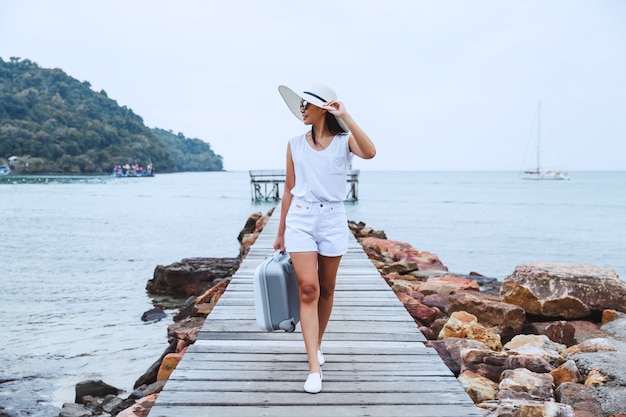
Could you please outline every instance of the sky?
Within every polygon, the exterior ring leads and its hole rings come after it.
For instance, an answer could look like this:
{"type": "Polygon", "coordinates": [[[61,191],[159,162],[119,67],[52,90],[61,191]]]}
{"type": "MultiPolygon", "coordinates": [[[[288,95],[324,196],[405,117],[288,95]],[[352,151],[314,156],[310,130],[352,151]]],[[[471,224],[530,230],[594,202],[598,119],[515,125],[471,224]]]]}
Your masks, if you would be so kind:
{"type": "Polygon", "coordinates": [[[120,105],[128,107],[144,119],[145,124],[206,141],[223,158],[225,170],[284,169],[287,141],[307,129],[289,111],[276,89],[281,83],[301,91],[315,82],[332,86],[350,114],[374,141],[379,154],[372,160],[355,160],[354,168],[369,170],[496,170],[519,171],[534,165],[538,105],[541,101],[541,165],[570,170],[626,170],[626,0],[320,0],[314,1],[280,0],[177,0],[1,0],[0,5],[0,58],[26,58],[45,68],[59,68],[80,81],[88,81],[95,91],[103,90],[120,105]]]}

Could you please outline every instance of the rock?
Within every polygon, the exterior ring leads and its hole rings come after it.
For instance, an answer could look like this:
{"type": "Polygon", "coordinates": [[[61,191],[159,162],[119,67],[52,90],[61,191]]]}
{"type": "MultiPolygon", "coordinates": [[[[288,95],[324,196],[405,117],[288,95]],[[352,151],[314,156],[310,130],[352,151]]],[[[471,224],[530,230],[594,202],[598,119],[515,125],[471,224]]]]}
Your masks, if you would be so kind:
{"type": "Polygon", "coordinates": [[[593,368],[588,374],[584,381],[584,385],[588,387],[600,386],[601,385],[608,381],[607,376],[601,373],[597,368],[593,368]]]}
{"type": "Polygon", "coordinates": [[[550,374],[542,373],[535,373],[523,368],[511,370],[506,370],[502,373],[496,398],[500,400],[507,399],[535,400],[546,401],[552,400],[554,395],[553,390],[553,378],[550,374]]]}
{"type": "Polygon", "coordinates": [[[223,294],[231,280],[229,277],[213,285],[201,295],[197,297],[191,297],[187,299],[184,305],[174,317],[174,322],[179,322],[190,317],[197,317],[206,318],[210,313],[223,294]]]}
{"type": "Polygon", "coordinates": [[[417,291],[411,291],[407,293],[407,295],[416,300],[420,302],[422,302],[425,297],[421,292],[417,291]]]}
{"type": "Polygon", "coordinates": [[[374,230],[370,227],[366,227],[366,224],[362,222],[357,223],[353,221],[349,221],[348,224],[351,231],[357,240],[361,240],[362,238],[369,237],[373,237],[383,239],[387,239],[385,232],[380,230],[374,230]]]}
{"type": "Polygon", "coordinates": [[[403,304],[411,316],[421,324],[428,324],[432,322],[436,319],[438,315],[437,311],[423,304],[416,300],[414,302],[403,304]]]}
{"type": "Polygon", "coordinates": [[[468,276],[479,284],[481,292],[486,293],[492,294],[497,296],[499,293],[501,283],[499,282],[497,278],[487,277],[483,275],[476,272],[470,272],[468,276]]]}
{"type": "Polygon", "coordinates": [[[410,244],[402,242],[371,237],[368,237],[361,240],[361,244],[370,259],[382,260],[384,253],[389,253],[391,259],[395,262],[400,261],[404,261],[408,263],[415,263],[418,270],[447,270],[436,255],[428,252],[420,252],[413,248],[410,244]]]}
{"type": "Polygon", "coordinates": [[[173,318],[174,322],[179,322],[189,317],[194,316],[197,312],[196,301],[198,297],[192,296],[187,299],[183,305],[179,310],[179,311],[173,318]]]}
{"type": "Polygon", "coordinates": [[[537,358],[542,358],[554,367],[556,368],[565,362],[565,360],[560,354],[553,350],[538,346],[528,345],[524,345],[519,347],[505,351],[508,355],[517,355],[530,357],[537,358]]]}
{"type": "Polygon", "coordinates": [[[152,294],[165,294],[183,296],[187,297],[192,296],[197,296],[201,294],[214,284],[233,275],[240,265],[240,258],[201,258],[188,258],[166,266],[158,265],[155,269],[152,279],[148,281],[146,289],[152,294]]]}
{"type": "Polygon", "coordinates": [[[465,371],[459,375],[458,380],[465,391],[468,394],[475,404],[494,399],[496,395],[498,387],[498,384],[489,379],[470,371],[465,371]]]}
{"type": "Polygon", "coordinates": [[[245,258],[251,247],[252,246],[253,246],[257,239],[259,235],[258,233],[249,233],[251,234],[246,234],[243,236],[240,248],[240,252],[239,255],[241,259],[245,258]]]}
{"type": "Polygon", "coordinates": [[[136,399],[131,399],[129,398],[124,400],[111,411],[111,416],[116,416],[124,410],[134,405],[136,401],[136,399]]]}
{"type": "Polygon", "coordinates": [[[574,411],[569,405],[557,403],[553,401],[543,401],[511,400],[505,400],[503,401],[490,401],[481,403],[478,406],[485,410],[483,417],[575,417],[574,411]]]}
{"type": "Polygon", "coordinates": [[[626,397],[626,342],[616,340],[612,340],[612,347],[616,350],[612,351],[604,350],[599,350],[592,352],[582,352],[570,355],[569,358],[575,361],[578,368],[583,376],[588,377],[596,369],[603,376],[607,376],[607,381],[600,385],[594,386],[593,390],[595,398],[600,402],[605,415],[624,413],[626,405],[624,401],[626,397]]]}
{"type": "Polygon", "coordinates": [[[451,337],[463,338],[480,341],[490,348],[497,351],[502,347],[499,334],[493,328],[486,328],[479,323],[474,315],[461,311],[457,311],[452,314],[440,332],[438,338],[443,339],[451,337]]]}
{"type": "MultiPolygon", "coordinates": [[[[102,401],[100,397],[97,398],[91,395],[86,395],[81,398],[81,404],[85,405],[85,407],[94,413],[98,413],[99,402],[102,401]]],[[[109,394],[104,398],[114,396],[113,394],[109,394]]]]}
{"type": "Polygon", "coordinates": [[[109,394],[117,395],[122,392],[122,391],[100,380],[83,380],[85,381],[78,382],[75,387],[75,393],[76,391],[75,400],[76,403],[81,403],[83,397],[87,396],[100,397],[104,397],[109,394]]]}
{"type": "Polygon", "coordinates": [[[93,416],[93,413],[89,410],[82,404],[70,403],[64,403],[58,417],[88,417],[93,416]]]}
{"type": "Polygon", "coordinates": [[[500,294],[502,301],[520,306],[529,314],[543,316],[569,319],[584,318],[593,313],[600,313],[606,309],[614,309],[618,311],[626,312],[626,283],[620,280],[616,272],[610,269],[586,264],[575,264],[569,265],[546,262],[539,262],[517,266],[513,274],[505,277],[501,287],[500,294]]]}
{"type": "MultiPolygon", "coordinates": [[[[422,294],[418,292],[397,292],[396,295],[398,298],[404,305],[412,303],[422,301],[418,298],[414,298],[411,294],[422,294]]],[[[422,297],[423,299],[423,294],[422,297]]]]}
{"type": "Polygon", "coordinates": [[[183,355],[179,353],[171,353],[166,355],[163,359],[157,375],[157,381],[165,380],[169,379],[171,374],[183,358],[183,355]]]}
{"type": "Polygon", "coordinates": [[[275,207],[270,210],[269,210],[267,214],[258,219],[255,225],[254,233],[258,233],[260,234],[269,220],[275,208],[275,207]]]}
{"type": "Polygon", "coordinates": [[[564,345],[558,344],[550,340],[547,336],[543,335],[526,335],[522,334],[516,336],[510,341],[503,346],[502,350],[505,351],[514,350],[523,346],[529,345],[538,347],[553,351],[557,353],[562,351],[567,347],[564,345]]]}
{"type": "Polygon", "coordinates": [[[133,405],[117,414],[117,417],[148,417],[149,413],[157,399],[158,394],[153,394],[143,398],[139,400],[133,405]]]}
{"type": "Polygon", "coordinates": [[[624,315],[624,313],[619,313],[616,311],[611,309],[607,309],[602,312],[601,324],[603,325],[608,323],[617,319],[619,314],[624,315]]]}
{"type": "Polygon", "coordinates": [[[418,329],[427,340],[433,341],[437,339],[437,335],[430,327],[426,326],[419,326],[418,329]]]}
{"type": "Polygon", "coordinates": [[[155,361],[142,376],[139,377],[135,383],[133,388],[135,389],[143,385],[147,385],[156,382],[159,368],[163,359],[167,354],[175,352],[178,343],[178,339],[174,338],[170,338],[169,342],[169,346],[165,349],[160,358],[155,361]]]}
{"type": "Polygon", "coordinates": [[[566,346],[570,346],[576,343],[576,327],[573,323],[574,321],[562,321],[535,322],[531,321],[526,323],[525,329],[527,332],[546,336],[551,340],[556,343],[562,344],[566,346]]]}
{"type": "Polygon", "coordinates": [[[499,382],[501,374],[505,369],[505,365],[508,355],[505,353],[497,352],[487,349],[465,349],[460,351],[461,372],[468,370],[485,377],[495,382],[499,382]]]}
{"type": "Polygon", "coordinates": [[[594,339],[590,339],[576,345],[570,347],[562,351],[561,353],[563,356],[576,354],[584,352],[596,352],[601,350],[610,351],[616,351],[614,344],[612,340],[607,338],[596,338],[594,339]]]}
{"type": "Polygon", "coordinates": [[[168,337],[174,337],[177,339],[186,341],[189,345],[195,343],[197,336],[201,329],[204,323],[205,319],[200,317],[192,317],[182,322],[173,324],[168,327],[168,337]]]}
{"type": "Polygon", "coordinates": [[[267,215],[262,215],[262,212],[253,213],[248,219],[244,227],[238,236],[238,241],[241,243],[239,256],[242,260],[246,256],[250,248],[255,242],[273,212],[274,208],[272,208],[267,215]]]}
{"type": "Polygon", "coordinates": [[[599,325],[590,321],[582,320],[574,320],[568,322],[575,327],[575,332],[574,343],[580,343],[586,340],[597,338],[605,338],[610,336],[606,332],[602,331],[599,325]]]}
{"type": "Polygon", "coordinates": [[[476,316],[479,322],[484,325],[495,328],[500,335],[502,341],[508,341],[521,332],[525,322],[525,311],[521,308],[515,305],[501,302],[497,300],[493,296],[475,291],[459,291],[450,295],[448,301],[447,313],[450,314],[456,311],[465,311],[476,316]]]}
{"type": "Polygon", "coordinates": [[[556,321],[549,324],[545,329],[545,335],[551,340],[555,342],[567,346],[572,346],[575,342],[575,332],[576,330],[574,325],[566,321],[556,321]]]}
{"type": "Polygon", "coordinates": [[[102,401],[101,407],[104,412],[110,413],[122,404],[124,400],[121,398],[117,396],[111,395],[107,395],[102,401]]]}
{"type": "Polygon", "coordinates": [[[385,265],[386,264],[382,261],[371,259],[372,263],[378,271],[382,270],[382,269],[385,265]]]}
{"type": "Polygon", "coordinates": [[[626,318],[619,318],[612,321],[608,322],[600,327],[601,330],[609,334],[614,337],[623,341],[626,341],[626,318]]]}
{"type": "Polygon", "coordinates": [[[442,340],[435,340],[426,342],[425,346],[434,348],[440,357],[453,374],[457,377],[460,373],[461,367],[461,351],[468,349],[485,350],[489,350],[483,343],[478,341],[461,338],[447,338],[442,340]]]}
{"type": "Polygon", "coordinates": [[[443,276],[439,277],[431,277],[419,287],[419,291],[426,295],[431,294],[439,294],[444,296],[448,296],[452,293],[467,290],[479,291],[479,285],[474,281],[470,279],[456,276],[443,276]]]}
{"type": "Polygon", "coordinates": [[[575,417],[599,417],[605,415],[600,404],[595,397],[592,389],[580,384],[573,382],[564,382],[558,386],[555,392],[556,399],[561,403],[569,405],[575,410],[575,417]]]}
{"type": "Polygon", "coordinates": [[[392,290],[396,293],[408,293],[416,291],[420,288],[421,284],[422,283],[408,276],[402,276],[396,273],[391,273],[382,276],[390,286],[392,290]]]}
{"type": "Polygon", "coordinates": [[[252,234],[257,228],[257,223],[263,216],[262,212],[255,212],[250,215],[239,234],[237,240],[242,244],[243,239],[246,234],[252,234]]]}
{"type": "Polygon", "coordinates": [[[457,276],[462,277],[462,275],[460,274],[451,273],[446,270],[417,270],[419,271],[414,271],[409,274],[417,280],[423,282],[425,282],[434,277],[451,276],[457,276]]]}
{"type": "Polygon", "coordinates": [[[386,274],[393,273],[397,273],[401,275],[405,275],[411,272],[418,270],[418,265],[414,262],[408,262],[405,260],[401,260],[386,265],[382,267],[381,273],[386,274]]]}
{"type": "Polygon", "coordinates": [[[554,370],[555,368],[551,363],[542,356],[532,355],[509,355],[506,360],[505,365],[505,369],[511,369],[524,368],[536,373],[548,373],[554,370]]]}
{"type": "Polygon", "coordinates": [[[224,293],[227,287],[231,280],[232,279],[226,279],[213,286],[204,293],[197,298],[195,302],[197,304],[203,304],[207,303],[216,304],[224,293]]]}
{"type": "Polygon", "coordinates": [[[160,308],[156,307],[143,313],[141,319],[142,321],[146,322],[151,321],[149,322],[155,321],[155,322],[167,317],[167,314],[160,308]]]}
{"type": "Polygon", "coordinates": [[[436,293],[432,293],[434,294],[425,295],[421,302],[425,305],[438,308],[441,311],[446,311],[448,303],[448,296],[443,295],[436,293]]]}
{"type": "Polygon", "coordinates": [[[144,397],[152,394],[156,394],[162,391],[167,381],[168,380],[164,379],[162,380],[157,380],[156,382],[149,385],[145,387],[142,393],[141,397],[144,397]]]}
{"type": "Polygon", "coordinates": [[[559,387],[562,383],[577,383],[581,381],[582,377],[575,362],[570,359],[556,369],[550,372],[550,373],[554,379],[554,383],[555,387],[559,387]]]}

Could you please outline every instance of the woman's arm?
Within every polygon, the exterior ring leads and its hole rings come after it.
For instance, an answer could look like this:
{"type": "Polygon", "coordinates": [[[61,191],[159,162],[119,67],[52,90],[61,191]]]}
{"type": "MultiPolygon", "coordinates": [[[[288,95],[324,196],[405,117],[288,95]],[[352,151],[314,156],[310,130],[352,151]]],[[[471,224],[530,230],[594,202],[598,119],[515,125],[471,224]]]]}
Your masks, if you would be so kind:
{"type": "Polygon", "coordinates": [[[336,117],[340,117],[345,122],[349,129],[351,134],[349,138],[349,143],[350,151],[356,155],[364,159],[372,159],[376,154],[376,149],[373,143],[367,134],[360,127],[349,114],[346,110],[342,102],[334,101],[325,104],[336,109],[328,111],[336,117]]]}
{"type": "Polygon", "coordinates": [[[284,191],[281,203],[281,216],[276,239],[273,246],[275,250],[280,249],[281,253],[284,253],[285,248],[284,241],[284,236],[286,224],[286,216],[292,200],[292,196],[291,191],[295,184],[295,174],[290,145],[289,143],[287,149],[286,174],[284,191]]]}

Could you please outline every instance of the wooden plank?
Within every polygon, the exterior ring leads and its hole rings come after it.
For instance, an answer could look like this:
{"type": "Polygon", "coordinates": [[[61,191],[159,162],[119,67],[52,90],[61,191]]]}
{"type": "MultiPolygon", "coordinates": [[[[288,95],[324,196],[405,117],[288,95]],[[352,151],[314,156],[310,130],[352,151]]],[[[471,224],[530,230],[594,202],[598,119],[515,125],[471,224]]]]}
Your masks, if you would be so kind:
{"type": "MultiPolygon", "coordinates": [[[[230,331],[235,324],[238,328],[238,331],[245,333],[261,333],[265,334],[268,332],[261,332],[257,326],[256,320],[253,318],[251,319],[242,319],[235,323],[231,320],[222,320],[216,319],[210,320],[202,331],[208,331],[213,332],[217,331],[222,332],[230,331]]],[[[373,323],[366,321],[344,320],[340,322],[336,320],[329,323],[327,331],[331,333],[335,332],[350,333],[358,333],[371,332],[373,323]]],[[[395,321],[386,323],[385,329],[385,333],[408,332],[413,332],[415,327],[415,323],[406,321],[395,321]]]]}
{"type": "MultiPolygon", "coordinates": [[[[418,342],[401,342],[391,341],[379,342],[381,341],[371,342],[363,341],[356,343],[349,341],[323,341],[323,348],[326,353],[356,355],[371,354],[373,353],[381,355],[389,354],[393,355],[410,354],[432,354],[438,356],[433,349],[425,348],[423,344],[418,342]]],[[[269,340],[247,341],[209,340],[201,340],[190,346],[188,352],[194,352],[198,350],[222,352],[241,352],[253,350],[254,352],[263,353],[275,353],[279,352],[292,353],[298,353],[303,352],[303,343],[301,339],[296,340],[269,340]]]]}
{"type": "MultiPolygon", "coordinates": [[[[228,381],[224,380],[214,380],[206,379],[187,381],[189,380],[170,379],[167,383],[168,391],[211,392],[259,392],[258,382],[249,379],[228,381]]],[[[419,376],[390,379],[385,382],[385,389],[398,393],[437,393],[443,390],[464,394],[464,392],[459,385],[456,390],[450,391],[449,377],[419,376]]],[[[380,381],[368,381],[340,380],[336,378],[329,384],[329,378],[325,378],[327,383],[324,392],[347,392],[351,391],[364,392],[378,392],[381,387],[380,381]]],[[[301,378],[294,380],[274,380],[271,385],[263,386],[269,388],[274,392],[295,392],[298,388],[297,383],[301,382],[301,378]]]]}
{"type": "MultiPolygon", "coordinates": [[[[340,322],[348,320],[361,321],[398,321],[415,322],[410,316],[405,314],[399,315],[398,313],[403,311],[396,308],[386,308],[384,307],[372,309],[355,316],[353,306],[338,306],[332,310],[331,320],[340,322]]],[[[256,318],[254,309],[248,305],[230,305],[228,309],[221,309],[213,310],[211,319],[230,320],[250,319],[251,320],[256,318]],[[238,316],[233,316],[234,312],[238,316]]]]}
{"type": "MultiPolygon", "coordinates": [[[[410,334],[378,333],[373,333],[329,333],[324,335],[324,341],[385,341],[389,340],[398,341],[408,341],[423,342],[427,340],[422,335],[415,333],[410,334]]],[[[222,340],[277,340],[272,334],[266,333],[252,333],[248,334],[234,330],[227,332],[225,331],[221,332],[201,331],[196,339],[201,340],[205,339],[222,340]]],[[[298,333],[289,333],[283,337],[290,340],[301,338],[298,333]]]]}
{"type": "Polygon", "coordinates": [[[256,324],[253,283],[255,267],[264,259],[274,253],[272,246],[277,227],[279,214],[274,214],[245,259],[199,333],[197,341],[191,346],[165,386],[150,413],[150,417],[211,416],[316,416],[392,416],[435,417],[458,416],[479,417],[483,415],[473,404],[456,379],[434,350],[424,346],[425,339],[404,307],[371,262],[355,239],[351,239],[349,252],[343,257],[338,274],[333,313],[324,337],[323,348],[326,359],[323,392],[317,395],[306,394],[302,388],[308,372],[308,365],[299,325],[294,333],[260,331],[256,324]]]}
{"type": "MultiPolygon", "coordinates": [[[[311,395],[294,390],[290,392],[281,392],[269,391],[265,392],[249,391],[244,395],[240,392],[205,392],[200,395],[196,392],[182,391],[172,392],[166,391],[160,395],[164,397],[161,401],[193,405],[216,405],[251,406],[270,403],[274,406],[289,406],[297,404],[301,407],[316,406],[321,402],[319,396],[311,395]]],[[[458,392],[441,392],[434,396],[432,392],[406,394],[402,392],[398,393],[380,392],[356,392],[349,390],[349,405],[386,405],[413,404],[417,406],[436,403],[440,405],[461,403],[458,392]]],[[[325,392],[323,400],[325,404],[345,405],[346,392],[325,392]]]]}
{"type": "Polygon", "coordinates": [[[192,406],[175,402],[169,403],[165,399],[158,401],[150,413],[150,417],[214,417],[221,416],[254,417],[318,417],[323,416],[346,417],[388,417],[401,416],[424,417],[482,417],[482,413],[478,412],[474,405],[464,404],[447,405],[435,404],[422,404],[366,405],[349,405],[340,407],[336,405],[317,404],[313,406],[263,404],[252,406],[237,405],[236,408],[232,406],[213,405],[205,407],[192,406]]]}
{"type": "MultiPolygon", "coordinates": [[[[204,361],[217,362],[235,362],[239,364],[243,364],[249,362],[267,362],[271,366],[275,367],[280,364],[285,363],[306,363],[306,358],[303,346],[302,351],[298,353],[259,353],[247,351],[243,352],[229,352],[225,353],[216,351],[200,350],[187,353],[185,365],[190,361],[200,363],[204,361]]],[[[405,357],[395,354],[384,355],[378,354],[363,354],[359,355],[351,354],[324,353],[329,364],[333,364],[332,369],[339,369],[345,364],[374,364],[377,366],[381,364],[400,364],[405,367],[413,365],[417,365],[421,366],[425,363],[433,363],[433,358],[431,354],[424,354],[429,351],[425,349],[422,353],[414,352],[415,353],[407,352],[405,357]]],[[[259,369],[266,364],[258,364],[259,369]]]]}

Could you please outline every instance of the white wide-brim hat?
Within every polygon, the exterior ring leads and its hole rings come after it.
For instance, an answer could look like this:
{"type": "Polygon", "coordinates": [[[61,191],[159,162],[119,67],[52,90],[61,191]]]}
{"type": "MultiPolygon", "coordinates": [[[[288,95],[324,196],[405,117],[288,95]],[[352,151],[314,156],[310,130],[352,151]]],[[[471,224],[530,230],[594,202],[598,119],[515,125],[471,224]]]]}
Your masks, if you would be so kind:
{"type": "MultiPolygon", "coordinates": [[[[303,121],[303,117],[300,110],[300,103],[302,99],[309,103],[321,108],[328,110],[334,110],[333,106],[325,106],[324,103],[338,100],[334,90],[327,86],[315,84],[300,93],[296,92],[287,86],[281,85],[278,88],[279,92],[291,111],[299,120],[303,121]]],[[[341,127],[347,132],[349,131],[348,127],[341,118],[335,116],[336,119],[341,127]]]]}

